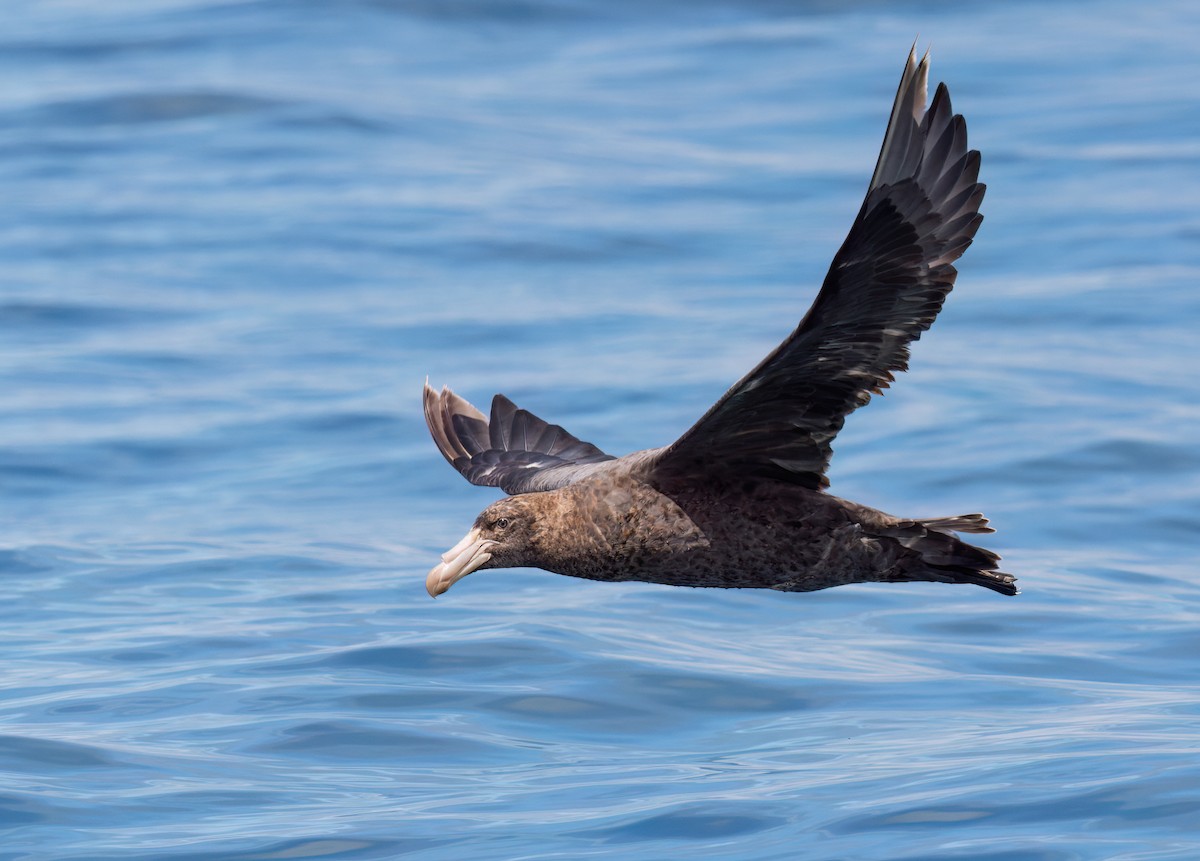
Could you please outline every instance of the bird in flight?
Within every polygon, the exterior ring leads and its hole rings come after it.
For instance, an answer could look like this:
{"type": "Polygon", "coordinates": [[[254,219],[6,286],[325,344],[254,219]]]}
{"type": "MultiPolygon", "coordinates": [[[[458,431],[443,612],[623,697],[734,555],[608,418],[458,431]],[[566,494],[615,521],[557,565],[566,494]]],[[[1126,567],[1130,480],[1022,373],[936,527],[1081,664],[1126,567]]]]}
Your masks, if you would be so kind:
{"type": "Polygon", "coordinates": [[[925,581],[975,584],[1009,596],[1017,594],[1014,577],[997,569],[998,555],[965,542],[955,534],[993,532],[980,513],[924,519],[898,517],[826,493],[831,444],[850,412],[864,405],[907,367],[909,345],[931,326],[958,274],[953,264],[969,246],[982,220],[979,151],[968,150],[965,120],[954,112],[944,83],[927,106],[928,59],[909,54],[865,200],[810,309],[793,332],[672,444],[615,457],[495,395],[488,416],[448,389],[424,388],[424,413],[433,439],[448,462],[473,484],[499,487],[509,495],[484,508],[465,537],[430,571],[425,586],[434,598],[474,571],[526,566],[599,581],[644,581],[666,585],[811,591],[852,583],[925,581]]]}

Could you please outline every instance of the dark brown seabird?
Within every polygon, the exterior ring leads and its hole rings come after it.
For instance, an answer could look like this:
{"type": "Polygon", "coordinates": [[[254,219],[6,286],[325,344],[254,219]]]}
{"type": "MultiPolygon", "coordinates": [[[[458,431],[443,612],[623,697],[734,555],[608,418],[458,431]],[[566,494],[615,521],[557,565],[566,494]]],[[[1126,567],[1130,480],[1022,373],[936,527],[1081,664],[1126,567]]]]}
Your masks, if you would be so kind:
{"type": "Polygon", "coordinates": [[[645,581],[676,586],[769,588],[784,591],[810,591],[851,583],[925,581],[977,584],[1006,595],[1016,595],[1015,577],[997,570],[998,555],[966,543],[952,534],[993,532],[982,514],[906,520],[825,493],[831,444],[848,414],[882,391],[907,364],[910,343],[931,325],[956,279],[955,261],[970,244],[979,224],[985,186],[977,181],[980,153],[968,149],[965,121],[953,112],[945,84],[940,84],[926,111],[928,61],[910,52],[866,198],[809,311],[794,332],[672,445],[615,458],[496,395],[488,417],[452,391],[424,387],[424,410],[429,429],[442,454],[470,483],[501,487],[509,495],[484,509],[469,532],[427,575],[427,591],[435,597],[475,570],[525,566],[602,581],[645,581]]]}

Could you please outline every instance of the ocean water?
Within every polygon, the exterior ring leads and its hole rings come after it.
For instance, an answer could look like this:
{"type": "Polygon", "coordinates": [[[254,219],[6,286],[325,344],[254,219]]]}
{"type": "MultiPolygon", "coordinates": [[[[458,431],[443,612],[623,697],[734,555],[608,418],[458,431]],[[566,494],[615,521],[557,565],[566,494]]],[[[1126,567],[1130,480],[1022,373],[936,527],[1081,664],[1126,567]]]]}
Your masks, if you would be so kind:
{"type": "Polygon", "coordinates": [[[860,861],[1192,861],[1200,856],[1200,337],[1200,14],[1191,3],[607,3],[590,0],[247,2],[61,0],[7,4],[0,63],[0,859],[37,859],[804,859],[860,861]],[[835,448],[833,492],[903,515],[986,511],[1000,531],[984,539],[1020,578],[1019,598],[933,584],[863,585],[804,595],[590,583],[528,570],[477,573],[433,603],[423,576],[496,492],[467,485],[439,456],[423,427],[419,389],[426,376],[484,404],[495,390],[615,454],[671,441],[799,320],[860,203],[907,50],[918,33],[983,154],[986,219],[944,312],[891,392],[852,417],[835,448]]]}

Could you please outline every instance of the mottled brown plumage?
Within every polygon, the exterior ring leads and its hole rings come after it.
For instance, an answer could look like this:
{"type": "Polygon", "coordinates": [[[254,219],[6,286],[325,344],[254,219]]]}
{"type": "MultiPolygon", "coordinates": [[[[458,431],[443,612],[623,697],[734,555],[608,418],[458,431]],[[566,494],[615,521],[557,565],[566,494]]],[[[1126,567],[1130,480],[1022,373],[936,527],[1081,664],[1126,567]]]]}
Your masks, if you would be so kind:
{"type": "Polygon", "coordinates": [[[906,368],[909,344],[931,325],[957,276],[953,263],[968,247],[982,219],[978,152],[967,149],[965,121],[953,112],[943,84],[925,111],[928,60],[909,55],[867,197],[811,308],[795,331],[672,445],[615,458],[496,395],[488,417],[449,390],[424,389],[426,421],[441,453],[472,483],[499,487],[512,495],[485,508],[466,537],[429,574],[426,587],[434,597],[474,570],[526,566],[594,580],[637,580],[680,586],[751,587],[807,592],[858,581],[975,583],[1006,595],[1016,594],[1014,577],[997,570],[997,555],[963,542],[952,533],[992,532],[981,514],[920,520],[902,519],[825,493],[832,442],[848,413],[868,402],[906,368]]]}

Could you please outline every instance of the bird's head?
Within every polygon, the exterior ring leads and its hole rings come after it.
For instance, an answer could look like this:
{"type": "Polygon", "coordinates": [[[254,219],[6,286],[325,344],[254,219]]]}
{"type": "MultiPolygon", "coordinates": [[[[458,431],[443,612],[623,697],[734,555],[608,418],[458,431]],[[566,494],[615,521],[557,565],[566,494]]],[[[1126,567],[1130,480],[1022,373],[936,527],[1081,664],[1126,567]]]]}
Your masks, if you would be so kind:
{"type": "Polygon", "coordinates": [[[502,499],[488,506],[477,518],[472,528],[462,540],[442,556],[442,562],[434,567],[427,576],[426,588],[432,598],[445,592],[457,581],[477,570],[535,565],[535,531],[538,505],[528,496],[515,496],[502,499]]]}

